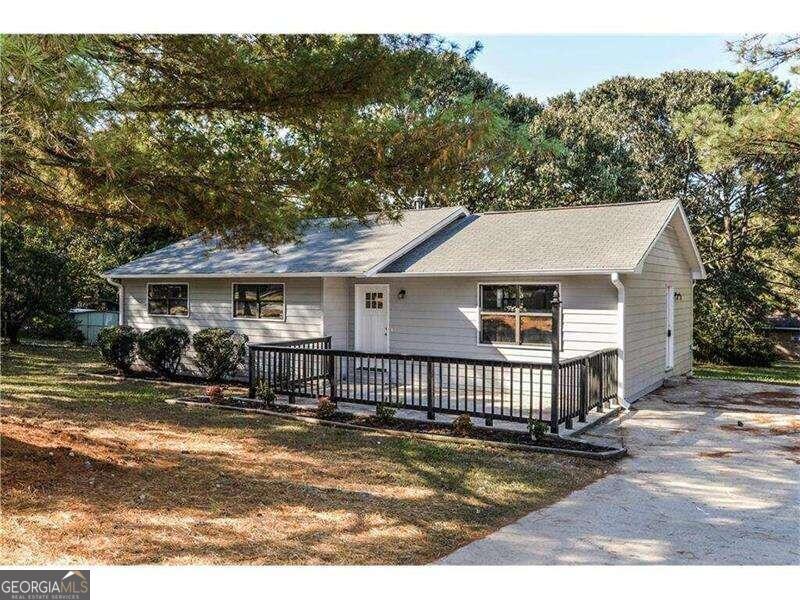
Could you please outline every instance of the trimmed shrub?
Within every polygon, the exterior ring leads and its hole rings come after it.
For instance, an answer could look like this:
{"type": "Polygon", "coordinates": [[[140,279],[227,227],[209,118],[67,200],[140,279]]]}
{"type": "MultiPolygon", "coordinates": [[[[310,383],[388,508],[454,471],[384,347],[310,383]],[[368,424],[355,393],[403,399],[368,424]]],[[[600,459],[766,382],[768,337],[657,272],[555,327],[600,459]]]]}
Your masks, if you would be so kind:
{"type": "Polygon", "coordinates": [[[275,392],[272,389],[267,382],[262,380],[258,384],[256,387],[255,394],[256,398],[268,407],[274,407],[276,403],[277,399],[275,392]]]}
{"type": "Polygon", "coordinates": [[[376,415],[378,419],[382,422],[391,422],[395,415],[396,409],[390,405],[382,403],[378,403],[376,407],[376,415]]]}
{"type": "Polygon", "coordinates": [[[462,414],[455,418],[452,424],[452,428],[455,434],[455,435],[465,437],[471,435],[474,429],[470,416],[466,414],[462,414]]]}
{"type": "Polygon", "coordinates": [[[329,396],[321,396],[318,400],[318,405],[316,413],[318,417],[322,419],[326,419],[331,417],[335,414],[336,410],[336,404],[331,400],[329,396]]]}
{"type": "Polygon", "coordinates": [[[105,362],[114,367],[118,370],[119,374],[124,375],[128,373],[135,358],[136,347],[139,335],[131,326],[113,326],[101,329],[97,337],[97,345],[105,362]]]}
{"type": "Polygon", "coordinates": [[[150,368],[160,375],[168,377],[174,375],[178,370],[183,353],[189,345],[190,337],[186,330],[172,327],[158,327],[140,334],[138,342],[138,355],[150,368]]]}
{"type": "Polygon", "coordinates": [[[211,381],[219,381],[224,378],[233,376],[243,364],[247,349],[248,336],[230,330],[219,328],[208,328],[198,331],[192,338],[192,342],[196,355],[196,364],[203,374],[211,381]]]}
{"type": "Polygon", "coordinates": [[[223,389],[218,385],[212,385],[204,387],[204,395],[208,398],[210,402],[217,404],[221,404],[224,400],[223,389]]]}

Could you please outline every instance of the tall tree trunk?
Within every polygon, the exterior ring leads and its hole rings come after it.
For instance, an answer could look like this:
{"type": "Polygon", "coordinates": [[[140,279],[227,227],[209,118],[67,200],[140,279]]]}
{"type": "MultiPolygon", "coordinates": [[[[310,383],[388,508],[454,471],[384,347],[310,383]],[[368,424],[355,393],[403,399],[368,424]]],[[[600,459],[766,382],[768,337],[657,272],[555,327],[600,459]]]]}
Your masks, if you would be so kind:
{"type": "Polygon", "coordinates": [[[6,322],[4,325],[5,333],[9,340],[9,343],[16,346],[19,342],[19,333],[21,329],[21,324],[12,322],[6,322]]]}

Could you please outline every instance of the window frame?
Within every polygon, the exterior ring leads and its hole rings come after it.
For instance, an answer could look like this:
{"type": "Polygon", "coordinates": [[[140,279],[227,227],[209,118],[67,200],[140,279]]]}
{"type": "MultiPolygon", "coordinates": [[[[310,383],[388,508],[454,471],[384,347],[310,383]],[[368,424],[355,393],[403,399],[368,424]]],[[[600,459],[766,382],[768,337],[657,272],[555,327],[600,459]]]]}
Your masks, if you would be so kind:
{"type": "Polygon", "coordinates": [[[146,309],[148,317],[169,318],[189,318],[191,314],[190,285],[188,281],[148,281],[146,291],[146,309]],[[154,313],[150,312],[150,288],[155,285],[186,285],[186,303],[187,313],[184,315],[175,315],[160,313],[154,313]]]}
{"type": "Polygon", "coordinates": [[[286,283],[282,281],[231,281],[230,296],[231,318],[234,320],[243,320],[263,322],[286,322],[286,283]],[[238,285],[280,285],[283,291],[282,314],[280,318],[271,317],[245,316],[237,316],[235,313],[235,301],[236,303],[235,288],[238,285]]]}
{"type": "Polygon", "coordinates": [[[493,310],[482,310],[482,286],[536,286],[543,287],[552,286],[557,288],[561,306],[559,316],[559,330],[555,333],[563,347],[563,310],[564,300],[561,282],[555,281],[478,281],[477,286],[477,334],[476,338],[477,346],[497,348],[532,349],[552,348],[552,342],[546,343],[525,344],[517,342],[482,342],[482,329],[483,325],[482,314],[492,314],[503,315],[514,314],[517,321],[515,336],[518,341],[520,336],[519,316],[542,316],[546,315],[552,317],[552,310],[546,312],[523,312],[516,310],[512,313],[493,310]]]}

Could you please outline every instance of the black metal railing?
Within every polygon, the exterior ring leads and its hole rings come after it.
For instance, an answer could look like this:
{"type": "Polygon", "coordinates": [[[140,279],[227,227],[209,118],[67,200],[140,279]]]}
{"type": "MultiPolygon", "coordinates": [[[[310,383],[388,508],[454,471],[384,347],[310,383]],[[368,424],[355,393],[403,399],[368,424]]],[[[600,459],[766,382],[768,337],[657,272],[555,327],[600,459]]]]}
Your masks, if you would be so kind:
{"type": "Polygon", "coordinates": [[[558,423],[565,423],[566,428],[572,428],[573,418],[578,418],[579,422],[586,422],[588,412],[592,409],[602,412],[605,403],[617,399],[617,348],[608,348],[586,355],[560,361],[558,365],[559,405],[559,414],[558,423]]]}
{"type": "Polygon", "coordinates": [[[264,382],[276,393],[290,398],[330,396],[331,400],[364,404],[387,404],[395,407],[425,411],[431,420],[437,413],[466,414],[484,418],[488,425],[495,419],[518,422],[541,421],[549,424],[554,432],[562,422],[571,428],[574,417],[584,420],[589,409],[603,410],[603,403],[616,398],[616,349],[609,349],[557,363],[516,362],[449,357],[384,353],[369,353],[331,349],[330,338],[315,338],[275,344],[255,344],[250,346],[250,396],[254,397],[259,383],[264,382]]]}
{"type": "Polygon", "coordinates": [[[328,363],[319,355],[297,358],[292,350],[323,350],[331,348],[331,336],[261,344],[249,345],[248,373],[250,398],[254,397],[256,388],[260,382],[267,382],[276,393],[288,393],[297,386],[304,384],[305,395],[313,396],[312,390],[316,389],[319,395],[326,395],[315,385],[324,374],[328,363]],[[263,353],[266,348],[283,349],[290,351],[277,357],[269,353],[263,353]]]}
{"type": "Polygon", "coordinates": [[[268,344],[257,345],[260,346],[282,347],[293,348],[320,349],[327,349],[331,348],[331,336],[321,337],[294,340],[290,340],[279,342],[271,342],[268,344]]]}

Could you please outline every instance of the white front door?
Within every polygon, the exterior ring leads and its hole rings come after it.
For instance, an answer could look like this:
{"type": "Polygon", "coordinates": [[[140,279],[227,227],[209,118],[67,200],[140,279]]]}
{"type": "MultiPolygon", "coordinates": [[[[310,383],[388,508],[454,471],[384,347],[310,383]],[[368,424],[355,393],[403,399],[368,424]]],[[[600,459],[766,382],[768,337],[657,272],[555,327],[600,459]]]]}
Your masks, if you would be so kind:
{"type": "Polygon", "coordinates": [[[363,352],[389,352],[389,284],[355,284],[355,350],[363,352]]]}
{"type": "Polygon", "coordinates": [[[675,337],[674,333],[674,289],[671,287],[667,287],[666,296],[666,363],[665,367],[667,371],[674,368],[674,341],[675,337]]]}

